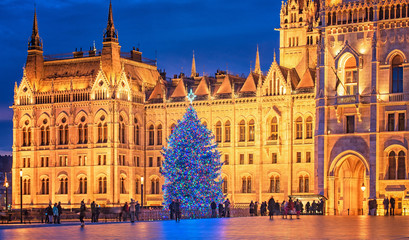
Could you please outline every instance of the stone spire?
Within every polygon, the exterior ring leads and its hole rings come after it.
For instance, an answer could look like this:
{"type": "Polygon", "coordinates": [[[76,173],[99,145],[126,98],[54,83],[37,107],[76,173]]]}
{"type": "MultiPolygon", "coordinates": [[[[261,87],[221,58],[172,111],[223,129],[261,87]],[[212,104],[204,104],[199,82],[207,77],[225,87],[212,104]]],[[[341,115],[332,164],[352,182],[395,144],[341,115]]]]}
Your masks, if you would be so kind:
{"type": "Polygon", "coordinates": [[[191,78],[192,78],[196,77],[197,73],[196,72],[196,68],[195,59],[194,50],[193,53],[192,63],[191,70],[191,78]]]}
{"type": "Polygon", "coordinates": [[[110,2],[107,27],[104,34],[103,38],[103,42],[109,42],[113,41],[114,42],[118,42],[118,38],[116,28],[115,30],[114,24],[112,10],[112,4],[110,0],[110,2]]]}
{"type": "Polygon", "coordinates": [[[42,44],[39,36],[38,25],[37,20],[36,9],[34,9],[34,14],[33,25],[32,34],[30,40],[28,44],[28,50],[38,50],[42,51],[42,44]]]}
{"type": "Polygon", "coordinates": [[[257,47],[257,51],[256,55],[255,68],[254,72],[261,75],[262,71],[261,73],[260,63],[259,52],[258,44],[257,47]]]}

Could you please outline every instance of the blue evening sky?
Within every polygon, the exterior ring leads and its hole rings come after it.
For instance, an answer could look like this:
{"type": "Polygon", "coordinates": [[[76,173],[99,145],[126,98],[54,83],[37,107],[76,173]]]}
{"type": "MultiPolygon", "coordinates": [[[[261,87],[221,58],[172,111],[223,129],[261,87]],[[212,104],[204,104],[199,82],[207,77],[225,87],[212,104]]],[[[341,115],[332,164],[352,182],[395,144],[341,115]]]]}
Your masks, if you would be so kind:
{"type": "MultiPolygon", "coordinates": [[[[237,74],[249,74],[250,62],[254,66],[257,43],[260,49],[261,67],[264,72],[268,71],[273,58],[274,48],[278,54],[279,42],[279,33],[273,29],[279,28],[279,17],[281,1],[276,0],[143,0],[112,0],[115,26],[119,33],[119,42],[123,51],[130,51],[133,46],[139,47],[145,57],[153,59],[157,57],[159,69],[165,69],[168,77],[181,72],[190,73],[192,52],[195,51],[197,70],[200,74],[214,75],[217,69],[225,70],[237,74]]],[[[40,36],[44,42],[44,55],[73,52],[76,48],[86,50],[95,42],[98,49],[102,48],[102,34],[106,26],[109,0],[37,0],[36,4],[40,36]]],[[[31,34],[34,4],[34,0],[0,0],[0,40],[2,48],[0,102],[0,154],[10,153],[12,145],[12,110],[8,108],[13,104],[13,96],[14,82],[20,83],[27,52],[27,42],[31,34]]]]}

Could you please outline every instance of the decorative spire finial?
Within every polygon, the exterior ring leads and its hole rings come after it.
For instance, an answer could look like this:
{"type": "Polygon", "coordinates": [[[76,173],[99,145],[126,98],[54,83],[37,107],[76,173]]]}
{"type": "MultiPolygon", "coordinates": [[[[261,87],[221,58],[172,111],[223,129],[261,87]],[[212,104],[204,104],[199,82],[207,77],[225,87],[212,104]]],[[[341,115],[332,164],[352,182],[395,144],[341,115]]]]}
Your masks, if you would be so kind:
{"type": "Polygon", "coordinates": [[[107,27],[104,34],[103,42],[109,42],[113,41],[114,42],[118,42],[118,40],[117,31],[115,30],[113,18],[112,9],[112,4],[110,0],[109,10],[107,27]]]}
{"type": "Polygon", "coordinates": [[[257,44],[257,51],[256,55],[255,68],[254,72],[258,74],[261,74],[260,62],[259,53],[259,48],[257,44]]]}
{"type": "Polygon", "coordinates": [[[191,69],[191,78],[192,78],[196,77],[197,73],[196,72],[196,67],[195,60],[194,49],[193,52],[192,64],[191,69]]]}
{"type": "Polygon", "coordinates": [[[36,8],[34,8],[34,16],[33,23],[32,34],[30,40],[28,44],[28,49],[31,50],[42,50],[42,46],[41,41],[39,36],[38,25],[37,21],[36,8]]]}

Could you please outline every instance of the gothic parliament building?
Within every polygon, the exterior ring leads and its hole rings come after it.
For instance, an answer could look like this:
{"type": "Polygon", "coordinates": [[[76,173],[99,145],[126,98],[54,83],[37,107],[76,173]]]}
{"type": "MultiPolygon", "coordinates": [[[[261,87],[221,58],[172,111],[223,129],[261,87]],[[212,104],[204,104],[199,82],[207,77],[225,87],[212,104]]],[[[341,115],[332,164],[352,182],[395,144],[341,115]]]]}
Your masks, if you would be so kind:
{"type": "Polygon", "coordinates": [[[396,197],[397,215],[409,209],[409,181],[408,168],[409,128],[408,124],[409,82],[409,59],[409,0],[289,0],[282,4],[280,15],[280,48],[279,61],[275,58],[267,72],[261,71],[258,48],[254,70],[246,78],[219,71],[213,76],[200,76],[196,71],[193,57],[191,75],[179,74],[168,80],[165,74],[157,69],[155,61],[144,58],[138,48],[127,52],[121,51],[110,4],[107,27],[103,34],[103,50],[76,51],[71,55],[44,55],[35,14],[25,67],[20,84],[15,83],[13,111],[13,182],[18,183],[22,172],[22,184],[15,184],[13,191],[13,205],[19,209],[21,186],[23,206],[29,208],[45,207],[50,202],[61,202],[65,208],[78,207],[83,198],[87,204],[93,201],[108,207],[118,206],[133,198],[140,201],[142,194],[144,205],[157,206],[162,204],[162,186],[165,180],[160,173],[162,158],[161,151],[178,119],[182,118],[189,103],[186,97],[190,90],[198,97],[192,102],[200,118],[213,132],[224,163],[222,170],[223,191],[233,204],[247,204],[251,201],[266,201],[272,196],[280,202],[291,196],[307,201],[326,199],[325,212],[332,215],[360,214],[367,211],[368,199],[377,199],[381,214],[383,197],[396,197]]]}

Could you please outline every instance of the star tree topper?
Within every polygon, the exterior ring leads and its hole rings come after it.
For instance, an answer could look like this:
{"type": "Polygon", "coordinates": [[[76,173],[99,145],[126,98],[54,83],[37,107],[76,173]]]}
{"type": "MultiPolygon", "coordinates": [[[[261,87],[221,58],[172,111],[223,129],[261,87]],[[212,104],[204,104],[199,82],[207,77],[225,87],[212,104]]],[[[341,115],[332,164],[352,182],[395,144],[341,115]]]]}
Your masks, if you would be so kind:
{"type": "Polygon", "coordinates": [[[188,95],[187,96],[187,97],[190,102],[191,105],[192,103],[196,98],[196,96],[193,92],[191,88],[190,91],[188,95]]]}

